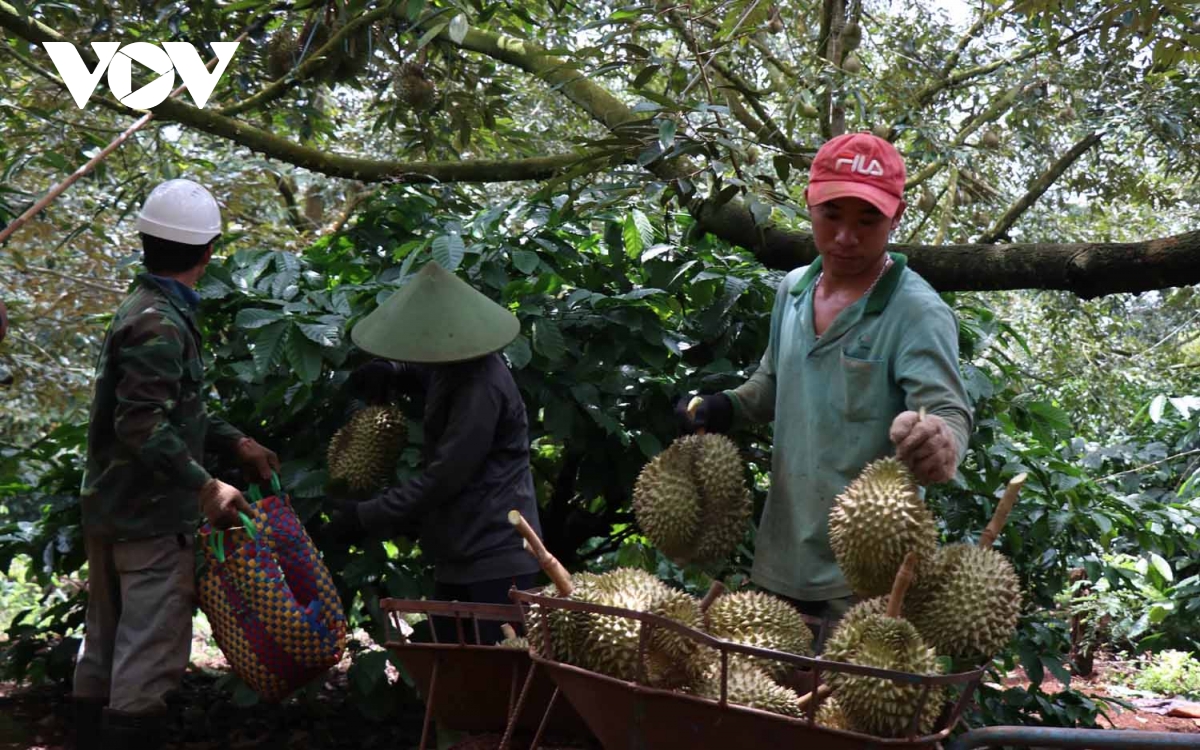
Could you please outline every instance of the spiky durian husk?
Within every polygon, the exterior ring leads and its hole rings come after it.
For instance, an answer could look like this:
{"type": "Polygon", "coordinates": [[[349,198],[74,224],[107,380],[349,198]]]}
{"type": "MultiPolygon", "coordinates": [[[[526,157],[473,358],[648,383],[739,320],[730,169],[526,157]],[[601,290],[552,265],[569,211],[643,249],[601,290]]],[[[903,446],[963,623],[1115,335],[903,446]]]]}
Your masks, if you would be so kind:
{"type": "Polygon", "coordinates": [[[405,445],[406,427],[403,413],[396,407],[379,405],[365,407],[357,411],[343,427],[335,433],[327,451],[330,481],[340,483],[353,495],[363,495],[381,488],[392,478],[397,461],[405,445]]]}
{"type": "MultiPolygon", "coordinates": [[[[924,686],[897,682],[889,679],[833,672],[828,677],[851,730],[882,737],[898,737],[907,735],[924,686]]],[[[926,645],[914,626],[907,620],[880,615],[870,615],[857,618],[849,626],[841,626],[844,654],[837,660],[859,665],[919,674],[940,674],[941,670],[934,651],[926,645]]],[[[930,691],[921,709],[916,729],[918,734],[927,734],[932,730],[943,706],[945,689],[935,688],[930,691]]]]}
{"type": "MultiPolygon", "coordinates": [[[[694,598],[671,589],[652,575],[642,570],[622,568],[597,576],[594,585],[572,593],[572,599],[660,615],[694,628],[700,627],[701,619],[698,603],[694,598]]],[[[624,680],[638,680],[640,622],[623,616],[586,614],[580,646],[576,655],[578,665],[624,680]]],[[[662,628],[655,628],[646,647],[646,682],[657,687],[679,687],[697,681],[711,662],[711,649],[702,649],[698,641],[662,628]]]]}
{"type": "Polygon", "coordinates": [[[700,511],[700,495],[692,477],[692,460],[690,454],[673,444],[653,459],[640,473],[633,490],[633,507],[638,524],[658,549],[672,559],[681,559],[691,555],[697,534],[700,511]]]}
{"type": "Polygon", "coordinates": [[[752,512],[752,498],[744,477],[744,464],[735,443],[725,435],[708,434],[683,439],[691,442],[695,478],[702,500],[702,504],[693,558],[699,561],[717,561],[726,559],[743,537],[752,512]]]}
{"type": "Polygon", "coordinates": [[[831,697],[823,701],[818,709],[814,718],[817,725],[830,729],[849,731],[850,726],[843,710],[835,697],[831,697]]]}
{"type": "Polygon", "coordinates": [[[735,444],[725,436],[714,435],[688,436],[676,440],[644,468],[637,481],[634,492],[634,510],[640,526],[653,543],[667,556],[680,563],[717,561],[725,559],[741,540],[752,511],[752,500],[744,478],[744,467],[735,444]]]}
{"type": "Polygon", "coordinates": [[[531,647],[528,638],[524,637],[516,637],[514,638],[506,638],[497,645],[503,648],[509,648],[517,650],[527,650],[531,647]]]}
{"type": "MultiPolygon", "coordinates": [[[[735,592],[720,597],[713,603],[705,614],[706,629],[711,635],[741,644],[802,655],[812,655],[812,634],[796,609],[783,600],[762,592],[735,592]]],[[[773,660],[752,658],[752,662],[773,678],[778,679],[791,670],[792,666],[786,663],[773,660]]]]}
{"type": "Polygon", "coordinates": [[[851,588],[861,597],[877,596],[889,592],[897,572],[908,552],[915,552],[919,555],[918,581],[924,567],[936,552],[937,530],[934,518],[920,495],[914,479],[906,467],[895,458],[889,457],[870,463],[836,500],[830,514],[829,539],[837,561],[851,588]]]}
{"type": "Polygon", "coordinates": [[[432,108],[436,102],[436,85],[428,79],[423,66],[409,61],[401,66],[395,77],[395,82],[400,100],[410,109],[417,112],[423,112],[432,108]]]}
{"type": "MultiPolygon", "coordinates": [[[[528,609],[528,639],[533,650],[546,657],[573,664],[580,664],[580,650],[589,615],[585,613],[554,609],[544,613],[541,606],[534,604],[528,609]],[[549,623],[550,647],[547,654],[545,626],[549,623]]],[[[570,599],[588,601],[597,576],[586,572],[572,575],[573,592],[570,599]]],[[[543,597],[559,596],[556,588],[549,584],[540,593],[543,597]]]]}
{"type": "Polygon", "coordinates": [[[879,596],[859,602],[849,609],[837,623],[826,640],[821,657],[835,661],[848,661],[851,648],[862,624],[868,617],[885,615],[887,609],[889,596],[879,596]]]}
{"type": "Polygon", "coordinates": [[[990,659],[1007,645],[1015,631],[1021,607],[1021,594],[1019,580],[1009,560],[997,551],[964,544],[953,544],[940,549],[922,580],[923,584],[906,598],[906,615],[929,645],[941,654],[962,658],[990,659]]]}
{"type": "Polygon", "coordinates": [[[267,68],[269,76],[273,80],[281,78],[293,69],[298,51],[295,33],[287,27],[281,27],[272,34],[267,46],[267,68]]]}
{"type": "MultiPolygon", "coordinates": [[[[802,711],[798,704],[798,696],[795,691],[777,684],[763,671],[745,661],[733,660],[728,663],[727,689],[726,694],[727,702],[797,718],[802,717],[802,711]]],[[[719,665],[711,668],[694,690],[697,695],[719,701],[721,692],[721,674],[719,665]]]]}

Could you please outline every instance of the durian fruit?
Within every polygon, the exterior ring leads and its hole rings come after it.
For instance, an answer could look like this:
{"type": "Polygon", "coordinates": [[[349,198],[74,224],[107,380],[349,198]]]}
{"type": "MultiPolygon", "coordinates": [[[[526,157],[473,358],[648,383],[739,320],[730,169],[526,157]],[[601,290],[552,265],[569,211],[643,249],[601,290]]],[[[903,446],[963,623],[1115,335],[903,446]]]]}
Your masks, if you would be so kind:
{"type": "Polygon", "coordinates": [[[397,461],[405,445],[406,431],[405,420],[401,410],[393,406],[373,405],[358,410],[343,427],[334,434],[327,451],[327,456],[330,480],[330,490],[336,494],[367,495],[384,486],[393,475],[397,461]]]}
{"type": "Polygon", "coordinates": [[[688,451],[675,449],[674,444],[653,458],[640,474],[633,489],[633,507],[638,523],[657,548],[671,559],[685,559],[693,552],[700,512],[700,493],[691,475],[692,457],[688,451]]]}
{"type": "Polygon", "coordinates": [[[856,49],[860,46],[862,39],[862,32],[861,27],[857,21],[851,21],[845,25],[842,34],[842,40],[845,51],[850,52],[856,49]]]}
{"type": "Polygon", "coordinates": [[[934,518],[920,495],[914,478],[905,466],[893,456],[870,463],[836,500],[830,514],[829,540],[837,561],[850,586],[858,596],[869,597],[887,593],[906,554],[915,551],[921,560],[932,560],[937,547],[937,530],[934,518]]]}
{"type": "Polygon", "coordinates": [[[956,657],[990,659],[1007,645],[1015,631],[1021,607],[1021,594],[1019,580],[1010,562],[999,552],[965,544],[953,544],[941,549],[927,570],[928,582],[909,597],[906,614],[925,639],[938,653],[956,657]]]}
{"type": "Polygon", "coordinates": [[[862,64],[857,55],[852,53],[845,57],[842,63],[842,68],[848,73],[855,75],[861,72],[862,68],[862,64]]]}
{"type": "Polygon", "coordinates": [[[427,78],[424,68],[420,63],[409,62],[402,65],[395,79],[400,99],[410,110],[420,113],[432,110],[436,102],[437,93],[435,84],[427,78]]]}
{"type": "MultiPolygon", "coordinates": [[[[918,674],[941,674],[941,668],[934,650],[928,647],[913,624],[899,616],[907,589],[916,568],[916,555],[909,552],[897,575],[895,585],[889,595],[853,608],[839,625],[826,650],[825,658],[858,665],[918,674]],[[883,614],[871,610],[879,607],[882,600],[888,602],[883,614]]],[[[899,737],[907,734],[926,686],[897,682],[889,679],[839,672],[830,673],[829,681],[850,730],[882,737],[899,737]]],[[[943,688],[930,688],[915,724],[917,734],[926,734],[932,731],[942,710],[945,692],[943,688]]]]}
{"type": "Polygon", "coordinates": [[[735,443],[723,434],[685,436],[682,441],[692,450],[694,471],[702,503],[694,557],[698,561],[725,560],[743,537],[752,512],[752,498],[744,478],[744,466],[735,443]]]}
{"type": "MultiPolygon", "coordinates": [[[[774,682],[765,672],[744,661],[732,660],[728,664],[726,698],[727,702],[797,718],[803,715],[796,692],[774,682]]],[[[720,700],[721,690],[721,671],[718,664],[710,670],[694,690],[697,695],[714,700],[720,700]]]]}
{"type": "MultiPolygon", "coordinates": [[[[812,634],[796,609],[786,602],[769,594],[758,592],[736,592],[719,597],[705,613],[705,629],[711,635],[740,644],[802,655],[812,655],[812,634]]],[[[776,680],[792,671],[792,665],[778,661],[750,658],[751,662],[776,680]]],[[[735,660],[742,660],[742,655],[734,655],[735,660]]]]}
{"type": "Polygon", "coordinates": [[[918,204],[921,211],[928,212],[932,210],[936,203],[936,197],[930,191],[923,191],[919,199],[918,204]]]}
{"type": "Polygon", "coordinates": [[[886,124],[879,124],[872,129],[872,133],[877,137],[886,140],[891,132],[891,127],[886,124]]]}
{"type": "MultiPolygon", "coordinates": [[[[675,590],[644,570],[620,568],[595,577],[590,586],[576,587],[570,597],[575,600],[659,615],[699,630],[701,618],[698,602],[686,593],[675,590]]],[[[624,680],[638,680],[639,643],[641,622],[621,616],[583,613],[582,632],[574,635],[577,645],[573,656],[577,665],[624,680]]],[[[663,628],[655,628],[648,640],[645,657],[645,680],[651,686],[669,688],[686,686],[698,682],[712,661],[713,652],[690,638],[663,628]]]]}
{"type": "Polygon", "coordinates": [[[272,81],[283,77],[295,67],[298,50],[294,32],[286,27],[281,27],[272,34],[267,46],[267,72],[272,81]]]}
{"type": "Polygon", "coordinates": [[[994,130],[988,130],[983,135],[981,139],[982,144],[986,147],[992,149],[999,147],[1001,140],[999,135],[994,130]]]}
{"type": "Polygon", "coordinates": [[[725,559],[741,540],[752,511],[752,499],[744,479],[744,466],[734,442],[722,434],[688,436],[677,439],[642,470],[634,487],[634,512],[640,526],[653,543],[670,558],[680,563],[717,561],[725,559]]]}
{"type": "MultiPolygon", "coordinates": [[[[539,605],[535,604],[528,609],[528,639],[532,649],[546,657],[572,664],[580,665],[582,660],[581,651],[589,617],[587,613],[555,609],[544,612],[539,605]],[[550,631],[550,652],[546,653],[546,626],[550,631]]],[[[596,596],[590,592],[598,576],[584,571],[570,576],[573,589],[570,598],[587,601],[596,596]]],[[[539,594],[546,597],[556,597],[560,595],[554,584],[548,584],[539,594]]]]}
{"type": "Polygon", "coordinates": [[[1015,631],[1021,607],[1021,593],[1019,580],[1009,560],[991,547],[1002,528],[1027,477],[1024,472],[1012,478],[977,546],[962,544],[950,545],[939,550],[926,575],[907,601],[906,614],[929,644],[942,654],[960,658],[990,659],[1007,645],[1015,631]]]}
{"type": "Polygon", "coordinates": [[[836,698],[830,697],[823,701],[817,710],[814,719],[817,725],[825,728],[846,731],[850,730],[849,721],[836,698]]]}
{"type": "Polygon", "coordinates": [[[510,648],[516,650],[529,650],[530,644],[528,638],[522,636],[518,636],[512,626],[505,622],[501,627],[502,633],[506,637],[496,645],[502,648],[510,648]]]}
{"type": "Polygon", "coordinates": [[[298,52],[302,54],[304,59],[308,59],[328,43],[331,35],[329,24],[319,19],[314,16],[305,22],[298,35],[296,41],[298,52]]]}
{"type": "MultiPolygon", "coordinates": [[[[898,737],[907,734],[923,688],[919,685],[897,682],[887,679],[838,672],[830,675],[830,681],[851,730],[883,737],[898,737]]],[[[919,674],[939,674],[941,670],[934,650],[927,646],[914,626],[906,620],[885,615],[866,617],[853,631],[847,633],[848,648],[847,663],[919,674]]],[[[943,689],[933,688],[929,693],[921,710],[916,729],[918,734],[926,734],[933,729],[943,706],[943,689]]]]}

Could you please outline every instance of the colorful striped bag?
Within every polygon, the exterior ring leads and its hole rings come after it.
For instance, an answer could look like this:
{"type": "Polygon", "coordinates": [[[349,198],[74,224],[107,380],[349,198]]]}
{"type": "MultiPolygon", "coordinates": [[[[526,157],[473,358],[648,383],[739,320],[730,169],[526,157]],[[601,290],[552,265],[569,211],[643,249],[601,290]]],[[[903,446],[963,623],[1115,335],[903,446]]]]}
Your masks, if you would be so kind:
{"type": "Polygon", "coordinates": [[[338,664],[345,647],[346,623],[342,606],[329,572],[275,477],[271,476],[274,495],[263,499],[255,486],[247,495],[252,502],[252,514],[241,514],[243,526],[215,532],[207,522],[199,533],[204,559],[197,577],[200,607],[210,622],[215,640],[236,674],[263,699],[277,702],[338,664]]]}

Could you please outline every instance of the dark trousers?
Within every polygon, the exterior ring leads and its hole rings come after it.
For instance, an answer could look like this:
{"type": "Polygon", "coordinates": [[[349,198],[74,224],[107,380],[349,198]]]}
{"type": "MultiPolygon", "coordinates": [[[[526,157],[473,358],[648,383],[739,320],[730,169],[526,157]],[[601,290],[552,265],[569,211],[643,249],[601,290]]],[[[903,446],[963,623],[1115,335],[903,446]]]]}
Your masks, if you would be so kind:
{"type": "MultiPolygon", "coordinates": [[[[434,599],[440,601],[453,601],[479,603],[509,604],[508,591],[514,586],[522,591],[534,588],[536,579],[535,573],[463,584],[435,583],[434,599]]],[[[433,626],[438,643],[459,643],[458,626],[454,617],[433,617],[433,626]]],[[[478,620],[479,638],[483,645],[494,645],[504,639],[501,629],[501,621],[478,620]]],[[[470,645],[475,643],[475,623],[469,618],[461,618],[463,640],[470,645]]],[[[522,632],[518,615],[517,621],[510,623],[517,632],[522,632]]]]}

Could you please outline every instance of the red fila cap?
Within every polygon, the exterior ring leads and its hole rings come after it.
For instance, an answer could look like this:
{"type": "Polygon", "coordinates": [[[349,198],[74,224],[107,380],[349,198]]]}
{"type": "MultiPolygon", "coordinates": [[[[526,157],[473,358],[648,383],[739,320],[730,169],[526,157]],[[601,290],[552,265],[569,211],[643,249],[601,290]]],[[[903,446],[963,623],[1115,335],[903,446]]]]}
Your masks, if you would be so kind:
{"type": "Polygon", "coordinates": [[[903,159],[891,143],[870,133],[862,132],[841,135],[830,140],[820,148],[812,164],[806,195],[809,205],[816,205],[839,198],[852,197],[863,199],[875,206],[886,216],[894,217],[902,204],[906,175],[903,159]]]}

